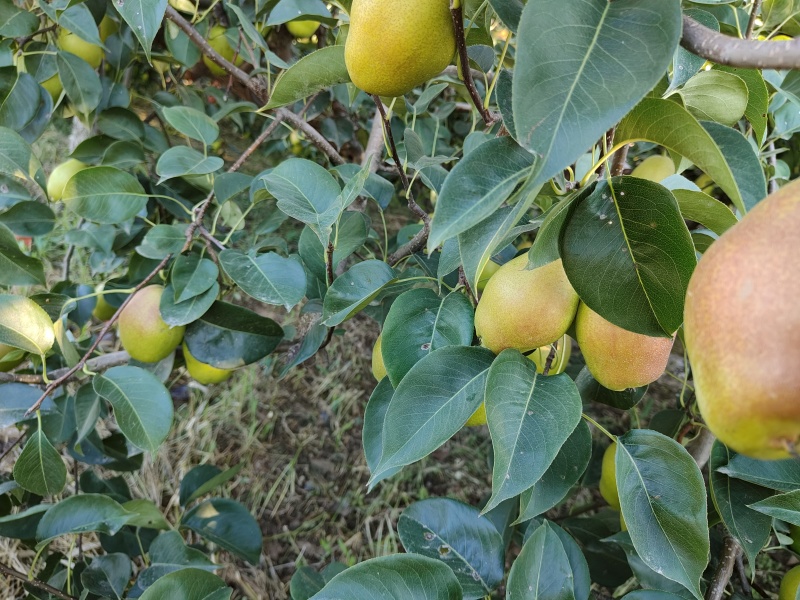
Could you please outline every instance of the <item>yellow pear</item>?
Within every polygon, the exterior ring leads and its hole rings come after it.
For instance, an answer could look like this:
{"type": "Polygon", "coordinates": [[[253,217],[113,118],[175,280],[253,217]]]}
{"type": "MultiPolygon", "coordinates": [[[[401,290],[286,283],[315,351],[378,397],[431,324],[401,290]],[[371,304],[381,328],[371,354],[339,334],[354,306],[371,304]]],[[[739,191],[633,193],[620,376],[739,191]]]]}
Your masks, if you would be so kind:
{"type": "Polygon", "coordinates": [[[777,600],[796,600],[800,589],[800,565],[798,565],[789,570],[784,576],[781,582],[777,600]]]}
{"type": "Polygon", "coordinates": [[[56,202],[61,200],[66,186],[69,180],[77,173],[88,167],[86,164],[75,159],[69,159],[54,168],[49,177],[47,183],[47,193],[51,201],[56,202]]]}
{"type": "Polygon", "coordinates": [[[206,385],[214,384],[223,382],[230,378],[233,373],[233,370],[221,369],[217,368],[197,360],[190,352],[184,341],[182,348],[185,362],[188,373],[194,380],[201,384],[206,385]]]}
{"type": "MultiPolygon", "coordinates": [[[[229,43],[226,34],[226,28],[220,25],[216,25],[211,28],[208,37],[208,42],[222,57],[238,66],[242,64],[244,60],[229,43]]],[[[226,75],[226,71],[206,56],[204,54],[203,61],[211,73],[218,77],[226,75]]]]}
{"type": "Polygon", "coordinates": [[[770,460],[790,458],[789,447],[797,448],[800,437],[800,304],[800,264],[798,260],[798,241],[800,237],[800,182],[793,182],[755,206],[743,219],[714,242],[700,261],[689,283],[684,313],[685,340],[690,359],[698,405],[706,424],[718,439],[737,452],[757,459],[770,460]]]}
{"type": "Polygon", "coordinates": [[[160,285],[150,285],[136,293],[119,317],[119,335],[122,346],[134,360],[147,363],[155,363],[169,356],[180,343],[183,337],[185,327],[170,327],[161,317],[159,305],[164,288],[160,285]]]}
{"type": "Polygon", "coordinates": [[[473,427],[481,426],[487,424],[487,416],[484,402],[479,407],[470,417],[464,426],[473,427]]]}
{"type": "Polygon", "coordinates": [[[387,376],[387,373],[382,355],[382,334],[378,336],[378,337],[373,348],[372,355],[372,373],[376,380],[380,381],[387,376]]]}
{"type": "Polygon", "coordinates": [[[449,65],[455,53],[455,33],[450,11],[450,0],[404,0],[400,2],[389,0],[353,0],[350,15],[350,26],[345,48],[345,60],[348,71],[354,84],[369,94],[393,97],[403,95],[437,75],[449,65]]]}
{"type": "Polygon", "coordinates": [[[599,486],[599,490],[601,495],[611,507],[617,510],[621,509],[616,479],[615,452],[616,454],[617,443],[615,442],[607,447],[603,455],[601,469],[601,476],[599,486]]]}
{"type": "Polygon", "coordinates": [[[576,315],[576,338],[588,368],[594,378],[603,386],[611,390],[618,391],[646,385],[656,380],[664,373],[674,341],[674,337],[652,337],[629,331],[609,322],[582,302],[576,315]]]}
{"type": "MultiPolygon", "coordinates": [[[[564,335],[556,344],[556,352],[548,373],[550,375],[556,375],[564,372],[569,363],[572,347],[572,342],[570,336],[564,335]]],[[[535,350],[527,357],[534,362],[538,373],[543,373],[549,356],[551,351],[552,345],[546,345],[535,350]]]]}
{"type": "Polygon", "coordinates": [[[295,38],[304,39],[310,38],[317,30],[320,26],[320,22],[312,20],[300,20],[296,21],[292,21],[285,24],[288,30],[295,38]]]}
{"type": "Polygon", "coordinates": [[[179,11],[189,13],[196,13],[196,5],[194,0],[169,0],[169,4],[174,8],[179,11]]]}
{"type": "Polygon", "coordinates": [[[497,354],[508,348],[514,348],[523,352],[551,344],[564,335],[574,319],[579,300],[565,273],[560,259],[533,270],[526,270],[528,258],[526,253],[504,264],[488,282],[476,309],[475,318],[476,331],[483,345],[497,354]]]}
{"type": "Polygon", "coordinates": [[[70,32],[63,28],[59,30],[58,43],[58,47],[67,52],[77,55],[89,64],[94,68],[98,67],[102,61],[104,54],[103,48],[84,40],[75,34],[70,32]]]}
{"type": "Polygon", "coordinates": [[[647,158],[632,171],[631,176],[644,179],[658,183],[671,176],[676,174],[675,166],[671,158],[661,155],[655,155],[647,158]]]}

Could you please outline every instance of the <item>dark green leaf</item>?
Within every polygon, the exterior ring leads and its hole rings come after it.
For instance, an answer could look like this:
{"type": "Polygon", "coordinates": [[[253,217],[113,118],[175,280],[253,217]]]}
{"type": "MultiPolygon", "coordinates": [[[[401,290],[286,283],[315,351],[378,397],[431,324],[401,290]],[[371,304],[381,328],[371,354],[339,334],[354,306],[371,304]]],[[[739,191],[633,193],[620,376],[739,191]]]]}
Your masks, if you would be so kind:
{"type": "Polygon", "coordinates": [[[145,208],[148,198],[142,186],[134,176],[114,167],[101,166],[87,168],[77,173],[68,181],[62,198],[68,208],[87,220],[103,224],[119,224],[132,218],[145,208]]]}
{"type": "Polygon", "coordinates": [[[326,583],[325,578],[311,567],[304,566],[297,569],[293,575],[290,582],[290,593],[292,600],[308,600],[315,594],[322,590],[326,583]]]}
{"type": "Polygon", "coordinates": [[[78,533],[97,532],[113,535],[119,531],[134,515],[125,511],[119,503],[105,495],[85,493],[68,497],[50,508],[41,520],[37,529],[37,538],[40,542],[40,546],[59,536],[78,533]]]}
{"type": "Polygon", "coordinates": [[[750,458],[740,454],[734,454],[727,465],[720,467],[719,471],[733,478],[740,479],[767,488],[787,492],[800,488],[800,461],[793,459],[774,461],[764,461],[750,458]]]}
{"type": "Polygon", "coordinates": [[[163,600],[169,598],[169,600],[228,600],[231,596],[232,591],[222,579],[210,572],[194,568],[186,568],[164,575],[148,588],[142,596],[140,600],[163,600]]]}
{"type": "Polygon", "coordinates": [[[123,108],[117,107],[113,107],[102,112],[98,117],[97,128],[106,135],[117,140],[134,142],[137,146],[145,138],[145,131],[143,123],[137,115],[133,111],[123,108]]]}
{"type": "Polygon", "coordinates": [[[208,289],[199,295],[192,297],[187,300],[177,303],[174,300],[175,293],[172,284],[168,285],[162,295],[159,307],[162,319],[169,325],[173,327],[187,325],[197,320],[205,314],[216,301],[220,291],[220,286],[215,280],[208,289]]]}
{"type": "Polygon", "coordinates": [[[207,146],[211,145],[219,136],[219,127],[216,122],[203,112],[193,108],[185,106],[176,106],[164,108],[162,112],[166,121],[182,134],[194,140],[200,141],[207,146]]]}
{"type": "Polygon", "coordinates": [[[418,288],[403,293],[394,301],[384,322],[384,328],[382,332],[382,352],[385,366],[393,385],[397,386],[409,370],[422,358],[438,348],[449,346],[468,346],[472,343],[474,312],[471,304],[464,294],[455,291],[442,298],[430,289],[418,288]]]}
{"type": "Polygon", "coordinates": [[[23,37],[31,34],[38,29],[39,20],[33,12],[19,9],[12,0],[0,0],[0,35],[6,38],[19,37],[23,37]]]}
{"type": "Polygon", "coordinates": [[[186,233],[187,225],[183,224],[173,224],[169,225],[157,225],[153,227],[147,232],[141,245],[136,248],[137,252],[144,257],[156,260],[160,260],[171,254],[179,254],[186,242],[186,233]]]}
{"type": "Polygon", "coordinates": [[[24,489],[41,496],[52,496],[61,492],[66,483],[67,471],[59,452],[54,448],[41,429],[37,429],[30,436],[14,465],[13,474],[15,481],[24,489]]]}
{"type": "Polygon", "coordinates": [[[746,210],[750,210],[759,202],[767,196],[767,182],[758,156],[749,141],[741,133],[734,129],[717,123],[703,122],[703,126],[712,137],[724,156],[733,174],[742,197],[746,210]]]}
{"type": "Polygon", "coordinates": [[[45,235],[53,230],[55,223],[55,215],[49,207],[39,202],[31,201],[24,201],[16,204],[0,215],[0,223],[5,224],[15,235],[33,237],[45,235]]]}
{"type": "Polygon", "coordinates": [[[139,448],[155,453],[170,431],[173,417],[173,409],[172,398],[164,386],[155,376],[141,368],[130,366],[122,366],[113,368],[94,378],[93,383],[95,392],[110,402],[114,409],[115,418],[123,434],[139,448]]]}
{"type": "Polygon", "coordinates": [[[211,465],[201,465],[192,469],[184,478],[181,482],[179,498],[181,506],[185,506],[234,478],[242,469],[246,463],[241,463],[224,471],[223,471],[211,465]]]}
{"type": "Polygon", "coordinates": [[[44,267],[40,260],[28,256],[22,252],[14,235],[5,225],[0,224],[0,285],[9,286],[21,285],[25,286],[32,285],[45,285],[44,267]]]}
{"type": "Polygon", "coordinates": [[[171,283],[174,292],[173,296],[176,303],[180,303],[202,294],[211,288],[218,278],[219,270],[215,262],[207,258],[202,258],[196,254],[189,254],[176,257],[171,274],[171,283]]]}
{"type": "Polygon", "coordinates": [[[175,146],[166,151],[159,157],[156,167],[156,172],[160,177],[158,184],[173,178],[194,175],[204,175],[212,173],[220,169],[224,163],[223,159],[215,156],[207,156],[194,149],[187,146],[175,146]]]}
{"type": "MultiPolygon", "coordinates": [[[[384,377],[374,390],[368,402],[364,412],[364,422],[362,432],[362,442],[368,467],[373,475],[381,459],[383,451],[383,444],[385,416],[392,398],[394,390],[388,377],[384,377]]],[[[386,471],[379,477],[372,481],[370,489],[380,481],[392,476],[402,468],[397,467],[386,471]]]]}
{"type": "Polygon", "coordinates": [[[181,526],[189,529],[208,540],[246,560],[253,564],[258,564],[261,552],[262,538],[260,526],[242,504],[230,499],[214,498],[205,501],[186,512],[181,519],[181,526]]]}
{"type": "Polygon", "coordinates": [[[20,512],[0,517],[0,536],[7,538],[27,540],[35,539],[37,526],[44,514],[53,505],[44,503],[30,507],[20,512]]]}
{"type": "Polygon", "coordinates": [[[299,303],[304,296],[307,284],[305,270],[300,262],[291,258],[285,258],[274,252],[257,255],[245,254],[234,250],[226,249],[219,254],[220,263],[226,274],[247,294],[264,303],[284,306],[287,311],[299,303]]]}
{"type": "Polygon", "coordinates": [[[727,205],[704,193],[692,190],[674,189],[672,192],[678,203],[682,215],[685,219],[697,222],[720,236],[739,221],[727,205]]]}
{"type": "Polygon", "coordinates": [[[560,449],[576,428],[581,418],[582,403],[574,382],[566,375],[544,376],[537,374],[536,364],[516,350],[505,350],[494,361],[489,371],[486,386],[486,408],[487,420],[493,443],[494,455],[492,485],[492,496],[484,510],[491,509],[502,501],[515,496],[532,487],[544,474],[553,462],[560,449]]]}
{"type": "Polygon", "coordinates": [[[103,597],[121,599],[130,579],[132,572],[131,558],[122,553],[113,553],[103,556],[97,556],[93,558],[89,566],[82,572],[80,576],[84,589],[103,597]]]}
{"type": "Polygon", "coordinates": [[[102,87],[99,77],[93,68],[81,58],[68,52],[58,51],[57,56],[58,74],[68,98],[79,112],[87,114],[95,109],[101,101],[102,87]]]}
{"type": "Polygon", "coordinates": [[[21,177],[35,182],[40,188],[44,189],[46,183],[40,162],[33,153],[30,146],[16,131],[0,126],[0,173],[14,178],[21,177]]]}
{"type": "Polygon", "coordinates": [[[608,182],[600,180],[590,195],[577,201],[562,233],[561,254],[567,276],[580,297],[589,307],[609,321],[625,329],[649,336],[671,336],[683,322],[683,305],[688,282],[696,263],[695,251],[688,230],[673,196],[666,188],[655,183],[632,177],[617,177],[608,182]]]}
{"type": "Polygon", "coordinates": [[[138,575],[135,589],[145,589],[152,585],[159,578],[169,573],[188,568],[201,569],[205,571],[215,571],[218,567],[201,551],[187,546],[178,531],[170,531],[158,535],[152,543],[148,551],[150,562],[149,566],[138,575]]]}
{"type": "Polygon", "coordinates": [[[318,50],[303,57],[282,73],[275,82],[269,102],[265,108],[269,109],[276,108],[290,104],[335,85],[350,82],[350,77],[345,65],[343,45],[333,45],[318,50]]]}
{"type": "Polygon", "coordinates": [[[139,41],[145,53],[146,59],[150,61],[151,46],[161,26],[167,6],[167,0],[126,0],[123,4],[117,3],[116,7],[120,14],[139,41]]]}
{"type": "Polygon", "coordinates": [[[502,537],[490,520],[481,516],[476,508],[448,498],[434,498],[416,502],[403,511],[397,524],[398,534],[406,551],[442,561],[452,569],[462,588],[465,600],[483,599],[502,583],[504,568],[504,546],[502,537]]]}
{"type": "Polygon", "coordinates": [[[794,490],[794,491],[783,494],[773,496],[749,505],[750,508],[770,517],[782,520],[800,527],[800,490],[794,490]]]}
{"type": "Polygon", "coordinates": [[[389,265],[382,261],[373,259],[355,264],[346,272],[335,280],[329,289],[324,300],[323,318],[325,325],[330,327],[338,325],[350,318],[369,304],[389,282],[393,282],[396,278],[396,273],[389,265]]]}
{"type": "Polygon", "coordinates": [[[583,402],[596,402],[622,410],[628,410],[634,407],[642,399],[648,388],[645,386],[637,388],[628,388],[622,391],[613,391],[606,388],[596,381],[587,368],[584,367],[579,374],[575,381],[583,402]]]}

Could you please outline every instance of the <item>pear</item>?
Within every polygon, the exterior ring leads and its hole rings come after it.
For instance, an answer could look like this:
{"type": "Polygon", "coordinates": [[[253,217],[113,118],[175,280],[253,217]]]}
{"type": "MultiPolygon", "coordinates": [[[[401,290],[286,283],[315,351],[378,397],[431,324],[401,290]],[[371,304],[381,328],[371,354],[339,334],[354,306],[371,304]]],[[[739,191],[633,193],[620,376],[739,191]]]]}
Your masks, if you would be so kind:
{"type": "Polygon", "coordinates": [[[617,443],[613,442],[606,449],[603,455],[601,467],[601,475],[599,485],[599,490],[601,495],[611,507],[619,511],[621,507],[616,480],[616,473],[615,458],[617,443]]]}
{"type": "Polygon", "coordinates": [[[490,279],[478,304],[475,315],[475,327],[483,345],[496,354],[507,348],[514,348],[523,352],[551,344],[564,335],[574,319],[579,300],[565,273],[560,259],[533,270],[526,270],[528,258],[526,253],[503,265],[490,279]]]}
{"type": "Polygon", "coordinates": [[[56,102],[60,96],[63,90],[63,86],[60,79],[58,72],[39,84],[50,94],[50,95],[54,102],[56,102]]]}
{"type": "Polygon", "coordinates": [[[608,321],[582,302],[578,309],[575,323],[576,329],[576,338],[588,368],[594,378],[603,386],[611,390],[618,391],[643,386],[655,381],[665,370],[674,341],[674,337],[652,337],[626,330],[608,321]]]}
{"type": "Polygon", "coordinates": [[[671,176],[676,174],[675,166],[671,158],[667,156],[655,155],[647,158],[632,171],[631,176],[644,179],[658,183],[671,176]]]}
{"type": "Polygon", "coordinates": [[[190,352],[186,344],[183,343],[182,349],[187,370],[190,376],[196,381],[201,384],[206,385],[214,384],[223,382],[230,378],[233,373],[233,370],[221,369],[217,368],[202,362],[195,358],[190,352]]]}
{"type": "Polygon", "coordinates": [[[690,360],[699,409],[707,425],[718,439],[737,452],[756,459],[773,460],[789,458],[800,441],[800,309],[800,264],[797,259],[800,239],[800,182],[793,182],[756,205],[743,219],[714,242],[700,261],[689,283],[684,312],[685,341],[690,360]]]}
{"type": "Polygon", "coordinates": [[[89,166],[77,159],[69,159],[54,168],[47,181],[47,193],[51,201],[56,202],[61,200],[66,186],[69,180],[77,173],[87,168],[89,166]]]}
{"type": "MultiPolygon", "coordinates": [[[[569,363],[572,347],[572,342],[569,336],[565,335],[557,341],[555,356],[551,364],[547,375],[556,375],[564,372],[569,363]]],[[[548,345],[537,349],[528,355],[528,358],[534,362],[538,373],[542,374],[545,367],[551,351],[552,345],[548,345]]]]}
{"type": "Polygon", "coordinates": [[[484,291],[486,286],[491,278],[502,266],[491,260],[489,260],[486,264],[482,270],[477,282],[477,288],[479,292],[484,291]]]}
{"type": "Polygon", "coordinates": [[[117,310],[117,308],[113,306],[105,299],[104,295],[99,295],[94,308],[92,314],[98,321],[103,322],[107,321],[113,317],[117,310]]]}
{"type": "Polygon", "coordinates": [[[320,22],[312,20],[299,20],[286,23],[287,30],[296,38],[301,39],[306,39],[311,37],[316,32],[320,25],[320,22]]]}
{"type": "MultiPolygon", "coordinates": [[[[241,55],[236,53],[236,51],[230,44],[226,35],[226,28],[220,25],[215,25],[210,30],[208,36],[208,41],[212,48],[218,52],[222,57],[240,67],[244,60],[241,55]]],[[[205,55],[203,57],[204,63],[212,74],[218,77],[226,76],[226,71],[205,55]]]]}
{"type": "Polygon", "coordinates": [[[800,565],[798,565],[789,570],[784,576],[781,582],[777,600],[796,600],[796,599],[800,593],[800,565]]]}
{"type": "Polygon", "coordinates": [[[159,305],[164,289],[162,285],[150,285],[137,292],[122,312],[119,318],[119,335],[122,346],[134,360],[147,363],[156,363],[170,355],[180,343],[183,337],[185,327],[170,327],[161,317],[159,305]]]}
{"type": "Polygon", "coordinates": [[[24,354],[13,347],[6,344],[0,343],[0,372],[8,372],[20,365],[24,359],[24,354]],[[17,353],[18,356],[11,358],[7,358],[13,353],[17,353]]]}
{"type": "Polygon", "coordinates": [[[350,15],[350,26],[345,48],[345,60],[347,69],[354,84],[369,94],[392,97],[401,96],[440,73],[449,65],[455,53],[455,32],[449,7],[451,0],[405,0],[398,2],[391,0],[353,0],[350,15]]]}
{"type": "Polygon", "coordinates": [[[372,355],[372,371],[373,375],[377,381],[381,381],[387,374],[384,361],[382,355],[382,335],[379,335],[373,348],[372,355]]]}
{"type": "Polygon", "coordinates": [[[78,56],[95,68],[99,66],[104,56],[104,48],[86,41],[75,34],[70,32],[63,28],[59,30],[58,43],[58,47],[63,50],[78,56]]]}

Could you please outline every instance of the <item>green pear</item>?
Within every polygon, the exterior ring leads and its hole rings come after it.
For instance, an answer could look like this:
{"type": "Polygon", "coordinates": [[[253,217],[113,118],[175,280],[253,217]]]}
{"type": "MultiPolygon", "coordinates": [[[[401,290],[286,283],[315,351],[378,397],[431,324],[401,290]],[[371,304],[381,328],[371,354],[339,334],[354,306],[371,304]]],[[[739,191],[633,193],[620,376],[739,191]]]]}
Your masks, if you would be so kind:
{"type": "Polygon", "coordinates": [[[565,273],[560,259],[533,270],[527,270],[528,256],[523,254],[500,267],[488,282],[476,309],[475,318],[476,331],[483,345],[496,354],[507,348],[514,348],[523,352],[551,344],[564,335],[574,319],[579,300],[565,273]]]}
{"type": "Polygon", "coordinates": [[[316,32],[320,25],[320,22],[312,20],[298,20],[286,23],[286,28],[295,38],[302,39],[310,38],[316,32]]]}
{"type": "MultiPolygon", "coordinates": [[[[555,375],[563,373],[568,365],[572,349],[572,343],[571,338],[567,335],[565,335],[555,343],[556,350],[554,359],[551,363],[548,375],[555,375]]],[[[553,345],[548,345],[537,349],[528,355],[528,358],[534,362],[538,373],[542,374],[547,363],[553,345]]]]}
{"type": "Polygon", "coordinates": [[[664,373],[674,341],[673,337],[652,337],[629,331],[609,322],[582,302],[578,309],[575,322],[576,338],[588,368],[594,378],[603,386],[611,390],[618,391],[643,386],[653,382],[664,373]]]}
{"type": "Polygon", "coordinates": [[[384,360],[382,354],[382,335],[379,335],[373,348],[372,355],[372,373],[376,380],[380,381],[387,376],[384,360]]]}
{"type": "Polygon", "coordinates": [[[667,156],[655,155],[647,158],[632,171],[631,176],[644,179],[658,183],[671,176],[676,174],[675,166],[671,158],[667,156]]]}
{"type": "Polygon", "coordinates": [[[685,341],[690,360],[699,409],[708,427],[719,440],[737,452],[756,459],[773,460],[789,458],[800,442],[800,310],[800,270],[798,266],[798,243],[800,239],[800,181],[795,181],[759,203],[739,222],[713,243],[699,262],[689,283],[684,312],[685,341]]]}
{"type": "Polygon", "coordinates": [[[47,181],[47,193],[51,201],[56,202],[61,200],[66,186],[69,180],[77,173],[87,168],[89,166],[77,159],[69,159],[54,168],[47,181]]]}
{"type": "Polygon", "coordinates": [[[796,600],[800,595],[800,565],[798,565],[789,570],[784,576],[781,582],[777,600],[796,600]]]}
{"type": "Polygon", "coordinates": [[[617,510],[621,510],[620,500],[617,487],[615,458],[617,443],[614,442],[608,446],[604,452],[601,467],[601,475],[599,485],[599,490],[601,495],[611,507],[617,510]]]}
{"type": "Polygon", "coordinates": [[[57,44],[60,49],[78,56],[88,63],[94,68],[98,68],[104,57],[104,48],[86,41],[75,34],[70,32],[62,27],[59,32],[58,40],[57,44]]]}
{"type": "Polygon", "coordinates": [[[398,2],[391,0],[353,0],[350,15],[350,27],[345,46],[345,60],[347,69],[354,84],[369,94],[392,97],[401,96],[434,77],[449,65],[455,53],[455,33],[450,10],[450,0],[405,0],[398,2]]]}
{"type": "Polygon", "coordinates": [[[169,356],[181,342],[186,327],[170,327],[161,317],[159,305],[164,289],[162,285],[150,285],[137,292],[122,312],[118,320],[119,336],[122,346],[134,360],[147,363],[155,363],[169,356]]]}
{"type": "Polygon", "coordinates": [[[117,308],[113,306],[106,300],[104,295],[99,295],[94,308],[92,314],[98,321],[103,322],[107,321],[113,317],[117,310],[117,308]]]}
{"type": "MultiPolygon", "coordinates": [[[[215,50],[224,58],[229,61],[233,62],[236,66],[240,66],[244,61],[241,55],[236,53],[236,49],[231,46],[226,35],[226,28],[220,25],[215,25],[210,30],[208,36],[208,42],[214,50],[215,50]]],[[[204,55],[202,60],[212,74],[218,77],[226,76],[226,71],[209,58],[204,55]]]]}
{"type": "Polygon", "coordinates": [[[201,384],[206,385],[214,384],[223,382],[230,378],[233,373],[233,370],[221,369],[217,368],[202,362],[195,358],[190,352],[186,344],[183,343],[182,349],[187,370],[190,376],[196,381],[201,384]]]}

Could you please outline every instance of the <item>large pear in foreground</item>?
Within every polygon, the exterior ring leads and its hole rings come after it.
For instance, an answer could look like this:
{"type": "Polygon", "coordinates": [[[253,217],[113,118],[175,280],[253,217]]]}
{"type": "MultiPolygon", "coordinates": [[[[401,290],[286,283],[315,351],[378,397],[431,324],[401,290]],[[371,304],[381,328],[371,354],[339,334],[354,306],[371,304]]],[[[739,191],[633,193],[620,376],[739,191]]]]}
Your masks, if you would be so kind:
{"type": "Polygon", "coordinates": [[[404,0],[400,3],[393,0],[353,0],[350,15],[350,27],[345,46],[345,60],[347,69],[354,84],[369,94],[394,97],[403,95],[437,75],[449,65],[455,53],[455,33],[449,7],[451,0],[404,0]]]}
{"type": "Polygon", "coordinates": [[[147,363],[155,363],[167,357],[180,343],[183,337],[185,327],[171,327],[164,322],[161,316],[159,305],[164,288],[159,285],[150,285],[137,292],[122,312],[119,318],[119,336],[123,347],[134,360],[147,363]]]}
{"type": "Polygon", "coordinates": [[[589,371],[600,384],[608,389],[616,391],[643,386],[655,381],[665,371],[674,339],[666,337],[652,337],[629,331],[608,321],[583,303],[580,303],[575,322],[577,340],[589,371]]]}
{"type": "Polygon", "coordinates": [[[526,270],[528,258],[526,253],[503,265],[490,279],[478,304],[475,315],[476,331],[483,345],[498,354],[503,350],[509,348],[526,351],[553,343],[566,333],[575,316],[579,298],[566,277],[561,259],[532,270],[526,270]]]}
{"type": "Polygon", "coordinates": [[[724,443],[735,451],[754,458],[770,460],[789,458],[788,447],[796,447],[800,441],[800,182],[794,182],[760,203],[710,247],[698,264],[688,287],[685,309],[685,335],[699,408],[710,430],[724,443]]]}

